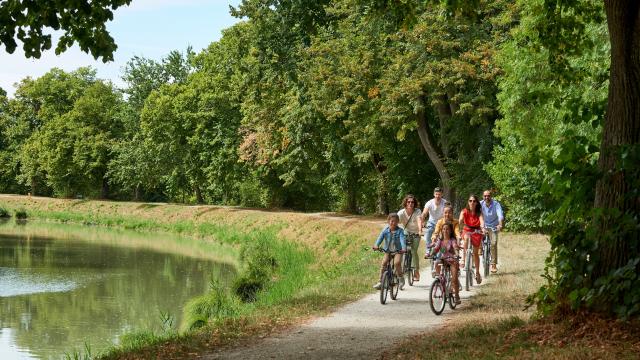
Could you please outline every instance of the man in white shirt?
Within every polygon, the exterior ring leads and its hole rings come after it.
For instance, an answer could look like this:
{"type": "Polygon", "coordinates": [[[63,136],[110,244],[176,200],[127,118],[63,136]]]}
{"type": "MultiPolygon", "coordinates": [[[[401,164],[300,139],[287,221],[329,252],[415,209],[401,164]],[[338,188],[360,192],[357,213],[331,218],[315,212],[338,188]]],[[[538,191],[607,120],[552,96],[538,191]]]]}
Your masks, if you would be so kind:
{"type": "Polygon", "coordinates": [[[430,200],[426,203],[422,212],[423,224],[426,219],[426,227],[425,240],[427,247],[425,252],[429,255],[430,251],[431,238],[438,220],[444,216],[444,209],[446,201],[442,196],[442,191],[440,187],[436,187],[433,194],[434,198],[430,200]]]}

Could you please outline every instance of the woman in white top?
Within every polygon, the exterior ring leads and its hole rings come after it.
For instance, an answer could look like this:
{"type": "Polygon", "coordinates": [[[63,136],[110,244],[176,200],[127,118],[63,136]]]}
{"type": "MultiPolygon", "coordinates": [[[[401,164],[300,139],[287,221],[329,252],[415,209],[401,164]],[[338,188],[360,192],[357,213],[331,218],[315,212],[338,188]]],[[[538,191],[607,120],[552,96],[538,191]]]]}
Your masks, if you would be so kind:
{"type": "Polygon", "coordinates": [[[420,244],[420,232],[423,226],[422,213],[416,198],[411,194],[407,194],[403,200],[402,204],[403,208],[398,211],[399,221],[399,226],[404,229],[406,238],[407,247],[410,246],[412,255],[412,264],[415,269],[414,276],[414,281],[419,281],[420,277],[419,268],[418,248],[420,244]]]}

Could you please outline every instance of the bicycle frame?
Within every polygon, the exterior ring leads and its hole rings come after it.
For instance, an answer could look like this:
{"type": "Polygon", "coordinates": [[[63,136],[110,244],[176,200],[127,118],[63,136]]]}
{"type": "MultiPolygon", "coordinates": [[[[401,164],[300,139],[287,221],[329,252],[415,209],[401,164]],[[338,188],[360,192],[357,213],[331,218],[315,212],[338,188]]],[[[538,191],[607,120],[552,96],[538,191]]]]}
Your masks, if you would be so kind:
{"type": "MultiPolygon", "coordinates": [[[[435,315],[440,315],[443,311],[447,301],[451,309],[455,309],[457,305],[455,301],[454,294],[452,287],[454,282],[452,277],[451,266],[447,261],[440,261],[441,265],[441,270],[437,277],[434,280],[431,286],[429,295],[430,299],[430,306],[435,315]],[[436,304],[437,299],[441,301],[441,303],[436,304]]],[[[431,261],[435,262],[442,259],[438,259],[434,256],[431,261]]],[[[455,259],[460,259],[457,255],[455,259]]]]}
{"type": "Polygon", "coordinates": [[[483,239],[482,246],[483,261],[482,261],[484,269],[484,277],[488,277],[490,273],[489,268],[490,270],[491,256],[491,239],[489,235],[489,231],[496,233],[497,229],[490,227],[484,227],[488,231],[484,235],[483,239]]]}
{"type": "MultiPolygon", "coordinates": [[[[407,280],[410,286],[413,286],[414,281],[413,278],[415,269],[413,265],[412,251],[412,246],[416,245],[413,240],[407,237],[406,247],[407,245],[407,250],[404,255],[403,262],[403,271],[406,276],[407,274],[407,280]]],[[[419,238],[416,244],[419,245],[419,238]]]]}
{"type": "Polygon", "coordinates": [[[399,281],[398,277],[395,273],[395,265],[394,258],[397,253],[396,251],[392,252],[380,249],[376,250],[382,252],[389,254],[389,260],[387,263],[381,279],[380,294],[380,301],[382,305],[386,304],[387,299],[387,295],[390,293],[392,300],[396,300],[399,289],[399,281]]]}
{"type": "Polygon", "coordinates": [[[464,271],[465,269],[465,290],[469,291],[470,287],[473,286],[475,265],[473,263],[473,245],[471,241],[471,235],[478,233],[484,233],[480,230],[476,230],[472,232],[466,232],[469,234],[468,239],[464,240],[467,242],[467,250],[464,255],[465,263],[464,271]]]}

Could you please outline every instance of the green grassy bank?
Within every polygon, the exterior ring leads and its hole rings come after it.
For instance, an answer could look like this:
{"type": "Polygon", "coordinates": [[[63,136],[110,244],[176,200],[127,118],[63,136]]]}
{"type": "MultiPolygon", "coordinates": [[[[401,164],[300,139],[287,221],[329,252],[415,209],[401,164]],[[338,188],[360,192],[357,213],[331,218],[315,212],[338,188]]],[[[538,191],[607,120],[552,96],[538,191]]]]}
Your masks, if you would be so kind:
{"type": "MultiPolygon", "coordinates": [[[[275,330],[288,327],[310,316],[325,313],[370,291],[370,284],[378,266],[379,256],[367,250],[385,221],[378,219],[352,218],[335,215],[318,215],[206,206],[187,206],[76,200],[66,200],[12,196],[0,196],[0,206],[12,215],[18,210],[31,219],[120,228],[146,232],[166,232],[194,237],[205,243],[221,243],[234,248],[240,253],[241,274],[232,288],[224,288],[213,282],[209,293],[193,300],[185,307],[184,322],[178,326],[167,319],[158,319],[161,324],[156,330],[144,330],[122,336],[120,345],[100,354],[89,354],[91,358],[123,359],[157,357],[189,357],[256,336],[264,336],[275,330]]],[[[69,358],[86,358],[90,349],[70,349],[69,358]]]]}

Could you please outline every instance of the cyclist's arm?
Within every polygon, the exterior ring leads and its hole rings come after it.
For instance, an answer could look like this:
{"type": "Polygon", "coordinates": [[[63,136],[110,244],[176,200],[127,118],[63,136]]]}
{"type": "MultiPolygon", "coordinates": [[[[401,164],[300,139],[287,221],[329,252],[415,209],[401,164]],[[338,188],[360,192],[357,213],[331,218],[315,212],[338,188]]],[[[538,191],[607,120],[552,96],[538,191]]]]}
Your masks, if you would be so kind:
{"type": "Polygon", "coordinates": [[[460,239],[461,237],[460,231],[459,220],[458,222],[454,224],[454,233],[456,237],[456,239],[460,239]]]}
{"type": "Polygon", "coordinates": [[[464,208],[460,213],[458,221],[458,228],[461,233],[464,225],[464,208]]]}
{"type": "Polygon", "coordinates": [[[404,251],[406,251],[406,241],[404,233],[404,231],[400,231],[399,234],[401,245],[401,249],[404,251]]]}
{"type": "Polygon", "coordinates": [[[482,211],[479,216],[480,223],[480,227],[483,231],[485,230],[485,226],[484,217],[482,213],[482,211]]]}
{"type": "Polygon", "coordinates": [[[443,224],[440,219],[436,224],[435,229],[431,237],[431,239],[433,242],[436,238],[439,233],[440,235],[442,224],[443,224]]]}
{"type": "Polygon", "coordinates": [[[383,229],[376,241],[374,245],[375,248],[379,247],[382,242],[383,241],[385,236],[386,229],[387,228],[383,229]]]}
{"type": "Polygon", "coordinates": [[[422,212],[420,217],[418,217],[418,232],[421,233],[424,226],[423,215],[425,214],[423,213],[422,212]]]}
{"type": "Polygon", "coordinates": [[[503,228],[503,224],[504,216],[503,211],[499,202],[496,201],[496,211],[498,218],[499,221],[497,229],[499,231],[503,228]]]}
{"type": "Polygon", "coordinates": [[[437,254],[437,253],[440,249],[442,244],[442,240],[438,240],[433,243],[434,244],[434,248],[431,254],[437,254]]]}
{"type": "Polygon", "coordinates": [[[421,220],[422,218],[423,223],[427,223],[426,222],[428,219],[429,214],[428,209],[428,201],[425,205],[421,215],[421,220]]]}

